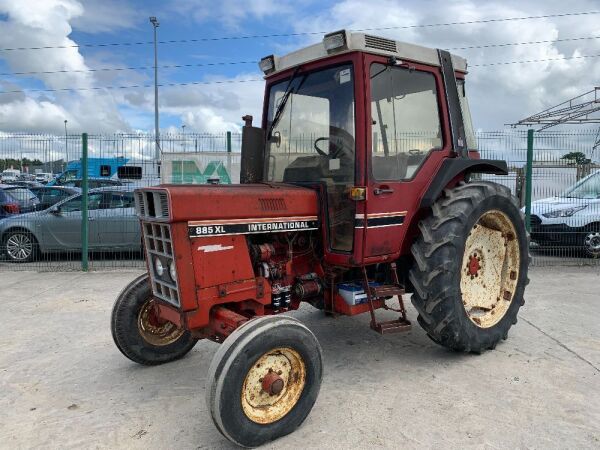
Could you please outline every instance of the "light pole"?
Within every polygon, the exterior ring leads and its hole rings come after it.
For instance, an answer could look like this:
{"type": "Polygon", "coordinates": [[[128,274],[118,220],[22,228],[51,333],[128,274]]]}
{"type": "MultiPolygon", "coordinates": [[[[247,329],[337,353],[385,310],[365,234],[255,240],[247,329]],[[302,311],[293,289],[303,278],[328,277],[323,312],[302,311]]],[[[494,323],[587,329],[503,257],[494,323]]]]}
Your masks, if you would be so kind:
{"type": "Polygon", "coordinates": [[[185,151],[185,143],[186,145],[185,138],[185,129],[186,125],[184,124],[181,125],[182,133],[183,147],[183,151],[185,151]]]}
{"type": "Polygon", "coordinates": [[[160,149],[159,126],[158,103],[158,93],[157,70],[158,66],[157,59],[157,30],[159,23],[156,17],[152,16],[149,19],[153,27],[154,41],[154,75],[155,93],[154,97],[155,105],[155,160],[158,161],[160,160],[160,149]]]}
{"type": "Polygon", "coordinates": [[[65,134],[65,157],[66,161],[65,162],[65,166],[63,167],[63,171],[66,170],[66,166],[68,165],[68,150],[67,131],[67,124],[68,120],[66,119],[64,120],[65,134]]]}

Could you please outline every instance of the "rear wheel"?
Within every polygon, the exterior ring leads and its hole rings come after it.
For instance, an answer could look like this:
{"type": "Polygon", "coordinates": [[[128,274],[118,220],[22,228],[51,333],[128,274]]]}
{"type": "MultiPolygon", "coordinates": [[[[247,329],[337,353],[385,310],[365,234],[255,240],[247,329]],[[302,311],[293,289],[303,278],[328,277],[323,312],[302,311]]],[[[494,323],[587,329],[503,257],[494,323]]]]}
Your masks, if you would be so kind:
{"type": "Polygon", "coordinates": [[[154,303],[147,274],[144,274],[133,281],[120,293],[114,305],[111,320],[111,329],[114,342],[120,351],[128,358],[137,363],[145,365],[156,365],[172,361],[181,358],[193,348],[197,341],[189,331],[183,329],[168,321],[161,320],[155,315],[154,303]]]}
{"type": "Polygon", "coordinates": [[[480,352],[484,350],[494,348],[501,339],[506,339],[509,329],[517,320],[518,309],[524,304],[523,296],[526,284],[529,259],[528,250],[528,239],[522,215],[508,188],[491,182],[473,182],[445,191],[445,197],[437,201],[432,208],[432,215],[419,223],[421,235],[411,247],[415,263],[410,272],[411,281],[415,289],[411,301],[419,313],[418,322],[435,342],[454,350],[480,352]]]}
{"type": "Polygon", "coordinates": [[[217,428],[226,438],[238,445],[246,447],[255,447],[289,434],[302,424],[314,405],[320,389],[322,374],[322,354],[320,346],[314,334],[298,321],[289,317],[269,316],[251,320],[234,331],[224,342],[215,355],[211,364],[206,388],[208,409],[217,428]]]}
{"type": "Polygon", "coordinates": [[[24,262],[31,262],[36,256],[38,247],[36,239],[30,232],[23,230],[13,230],[8,233],[4,243],[6,254],[11,261],[23,263],[24,262]]]}

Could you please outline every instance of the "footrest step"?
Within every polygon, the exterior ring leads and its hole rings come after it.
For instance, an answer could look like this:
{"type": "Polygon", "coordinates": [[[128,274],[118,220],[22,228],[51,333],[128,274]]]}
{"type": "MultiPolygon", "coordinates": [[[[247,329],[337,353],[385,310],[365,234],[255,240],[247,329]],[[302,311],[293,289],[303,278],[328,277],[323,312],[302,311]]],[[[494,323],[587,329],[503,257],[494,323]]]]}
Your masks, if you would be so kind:
{"type": "Polygon", "coordinates": [[[412,326],[410,321],[401,319],[396,320],[381,322],[375,324],[371,323],[371,328],[375,331],[381,334],[389,334],[393,333],[406,332],[411,330],[412,326]]]}
{"type": "Polygon", "coordinates": [[[370,292],[371,296],[375,298],[390,297],[400,295],[404,295],[405,291],[403,287],[396,285],[380,285],[378,286],[370,286],[370,292]]]}

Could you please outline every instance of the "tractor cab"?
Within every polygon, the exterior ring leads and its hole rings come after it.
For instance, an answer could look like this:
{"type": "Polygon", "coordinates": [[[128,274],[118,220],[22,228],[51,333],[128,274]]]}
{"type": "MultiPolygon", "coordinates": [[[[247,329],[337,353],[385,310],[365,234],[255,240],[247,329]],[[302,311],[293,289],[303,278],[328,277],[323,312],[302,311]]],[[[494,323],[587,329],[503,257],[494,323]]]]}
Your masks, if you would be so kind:
{"type": "Polygon", "coordinates": [[[427,187],[442,160],[451,156],[469,156],[468,151],[476,148],[464,86],[466,60],[445,52],[364,34],[341,31],[324,36],[323,42],[282,57],[269,56],[261,60],[260,65],[266,76],[266,87],[262,126],[251,131],[245,128],[242,149],[242,173],[248,173],[248,159],[253,161],[251,176],[241,181],[295,184],[313,188],[319,192],[325,259],[329,263],[350,266],[395,259],[409,248],[402,245],[409,221],[419,210],[420,193],[427,187]],[[458,101],[449,104],[446,93],[449,89],[458,101]],[[453,114],[454,124],[449,119],[449,114],[453,114]],[[453,146],[453,131],[457,140],[453,146]]]}

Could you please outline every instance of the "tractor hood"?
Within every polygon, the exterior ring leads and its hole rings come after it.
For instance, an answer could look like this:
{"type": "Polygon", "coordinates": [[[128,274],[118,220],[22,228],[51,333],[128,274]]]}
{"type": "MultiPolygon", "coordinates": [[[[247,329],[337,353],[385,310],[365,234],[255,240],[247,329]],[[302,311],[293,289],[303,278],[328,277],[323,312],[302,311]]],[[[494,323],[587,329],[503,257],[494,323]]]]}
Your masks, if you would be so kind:
{"type": "Polygon", "coordinates": [[[136,201],[138,213],[141,217],[152,217],[168,219],[172,222],[182,222],[211,221],[215,222],[256,219],[301,218],[314,217],[318,215],[317,192],[313,189],[278,183],[263,183],[259,184],[211,185],[164,185],[136,190],[136,201]]]}

